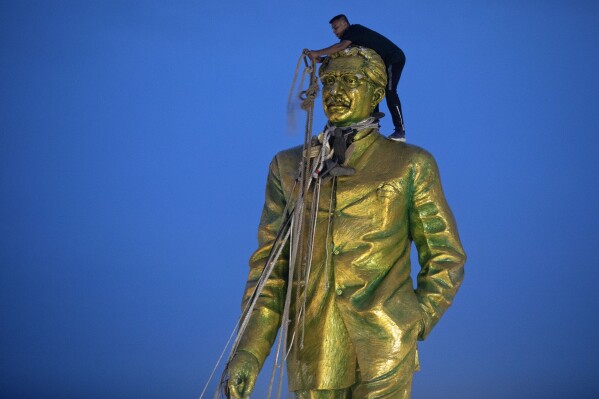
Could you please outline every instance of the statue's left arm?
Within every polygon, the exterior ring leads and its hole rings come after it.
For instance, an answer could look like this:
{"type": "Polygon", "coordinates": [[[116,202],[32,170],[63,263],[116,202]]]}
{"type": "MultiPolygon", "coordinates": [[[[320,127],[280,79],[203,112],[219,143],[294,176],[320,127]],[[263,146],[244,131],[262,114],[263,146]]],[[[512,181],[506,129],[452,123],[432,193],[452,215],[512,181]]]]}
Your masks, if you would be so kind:
{"type": "MultiPolygon", "coordinates": [[[[286,277],[288,265],[288,246],[286,246],[274,267],[259,295],[245,331],[241,337],[235,355],[228,366],[229,372],[228,391],[232,399],[248,398],[252,391],[258,375],[275,339],[280,325],[287,282],[286,277]]],[[[274,244],[277,240],[278,233],[284,218],[285,200],[276,156],[270,166],[266,189],[266,197],[260,223],[258,236],[259,248],[252,256],[250,260],[250,269],[242,304],[242,312],[246,312],[247,307],[256,289],[274,244]]]]}
{"type": "MultiPolygon", "coordinates": [[[[271,274],[261,291],[258,297],[247,327],[240,341],[238,349],[252,354],[258,361],[260,368],[268,355],[275,339],[280,325],[287,285],[288,253],[288,245],[286,245],[274,266],[271,274]]],[[[274,158],[270,165],[266,189],[266,198],[260,222],[258,236],[259,246],[250,259],[250,269],[242,304],[242,308],[246,307],[257,286],[279,232],[285,216],[284,211],[286,202],[279,170],[278,159],[274,158]]]]}
{"type": "Polygon", "coordinates": [[[430,154],[423,151],[415,155],[412,165],[412,180],[413,184],[410,211],[410,231],[417,248],[421,270],[418,275],[416,294],[423,313],[423,324],[419,339],[423,340],[451,304],[456,293],[463,279],[464,273],[463,269],[466,257],[459,238],[456,223],[444,196],[437,166],[435,161],[430,154]]]}

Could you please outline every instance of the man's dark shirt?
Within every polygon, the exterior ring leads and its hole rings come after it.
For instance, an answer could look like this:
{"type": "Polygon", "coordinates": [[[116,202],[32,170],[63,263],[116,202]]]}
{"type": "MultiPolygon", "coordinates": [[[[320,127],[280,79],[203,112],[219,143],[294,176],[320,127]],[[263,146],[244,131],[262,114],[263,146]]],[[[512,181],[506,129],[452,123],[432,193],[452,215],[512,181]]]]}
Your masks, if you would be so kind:
{"type": "Polygon", "coordinates": [[[370,48],[380,55],[386,65],[401,62],[405,62],[405,55],[401,49],[387,38],[380,34],[359,24],[352,24],[344,32],[340,39],[341,41],[348,40],[352,42],[352,45],[370,48]]]}

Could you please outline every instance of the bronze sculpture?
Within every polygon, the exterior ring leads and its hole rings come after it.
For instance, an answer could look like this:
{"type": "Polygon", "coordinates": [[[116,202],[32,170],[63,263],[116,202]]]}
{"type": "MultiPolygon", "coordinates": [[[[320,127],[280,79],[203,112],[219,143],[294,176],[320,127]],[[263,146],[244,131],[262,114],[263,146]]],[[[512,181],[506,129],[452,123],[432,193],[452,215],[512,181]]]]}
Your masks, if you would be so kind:
{"type": "Polygon", "coordinates": [[[383,97],[386,78],[384,63],[374,51],[360,47],[351,47],[326,59],[319,72],[323,88],[323,104],[329,123],[318,144],[327,157],[315,157],[312,163],[321,165],[310,170],[317,179],[305,199],[306,212],[300,218],[312,220],[311,227],[298,237],[288,233],[298,249],[290,250],[289,244],[278,249],[279,256],[263,282],[259,282],[293,201],[298,197],[295,190],[298,165],[302,164],[302,148],[298,147],[277,153],[270,166],[265,203],[259,228],[259,248],[252,256],[244,300],[245,305],[259,287],[233,357],[228,366],[228,390],[231,398],[249,398],[258,373],[274,342],[282,319],[288,322],[290,334],[285,334],[289,388],[299,398],[351,398],[355,399],[409,398],[413,373],[418,367],[416,341],[424,339],[450,304],[462,281],[465,258],[454,219],[444,197],[435,160],[424,150],[412,145],[388,140],[380,134],[371,113],[383,97]],[[421,268],[415,291],[410,276],[410,250],[412,241],[416,244],[421,268]]]}

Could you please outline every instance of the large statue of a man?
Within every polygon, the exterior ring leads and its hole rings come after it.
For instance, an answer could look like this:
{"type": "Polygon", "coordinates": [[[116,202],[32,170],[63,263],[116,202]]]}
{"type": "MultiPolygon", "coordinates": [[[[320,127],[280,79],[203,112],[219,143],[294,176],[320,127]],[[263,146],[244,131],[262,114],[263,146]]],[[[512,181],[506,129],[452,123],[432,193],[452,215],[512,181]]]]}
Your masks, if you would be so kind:
{"type": "MultiPolygon", "coordinates": [[[[319,70],[324,110],[329,122],[326,129],[336,130],[329,141],[337,154],[320,173],[319,196],[306,195],[306,202],[315,201],[315,224],[296,241],[309,256],[299,267],[310,270],[307,281],[293,280],[290,292],[288,350],[287,364],[289,389],[300,399],[350,398],[355,399],[409,399],[413,374],[418,368],[417,341],[425,338],[451,303],[462,281],[465,258],[453,216],[445,200],[436,163],[431,155],[419,147],[387,139],[379,133],[376,121],[371,118],[372,111],[384,96],[386,79],[385,64],[375,52],[361,47],[351,47],[328,58],[319,70]],[[412,241],[416,244],[421,268],[415,290],[411,278],[410,252],[412,241]]],[[[253,388],[257,375],[275,340],[284,311],[289,279],[289,251],[287,247],[282,254],[260,293],[246,328],[229,365],[228,389],[232,398],[248,398],[253,388]]],[[[265,203],[259,227],[259,249],[252,255],[244,302],[252,295],[291,202],[300,163],[303,156],[301,146],[277,153],[270,166],[265,203]]]]}

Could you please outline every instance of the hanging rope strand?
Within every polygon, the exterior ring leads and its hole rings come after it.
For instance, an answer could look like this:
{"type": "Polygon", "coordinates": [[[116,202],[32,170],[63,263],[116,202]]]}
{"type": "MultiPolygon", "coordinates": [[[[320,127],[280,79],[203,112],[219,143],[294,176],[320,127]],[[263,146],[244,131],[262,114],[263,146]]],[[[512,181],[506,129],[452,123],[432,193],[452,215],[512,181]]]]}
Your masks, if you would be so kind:
{"type": "MultiPolygon", "coordinates": [[[[266,284],[278,262],[285,246],[289,244],[290,250],[288,266],[288,272],[287,291],[283,311],[273,373],[270,380],[268,397],[269,399],[274,385],[275,376],[278,370],[279,374],[277,394],[276,398],[281,399],[282,379],[285,363],[296,338],[296,327],[292,333],[288,343],[290,319],[290,307],[296,269],[306,259],[301,243],[302,232],[307,228],[312,231],[314,224],[311,216],[309,226],[305,226],[305,196],[309,191],[316,175],[315,171],[322,158],[322,154],[318,153],[314,162],[310,162],[312,154],[312,135],[314,102],[318,92],[318,81],[316,75],[315,63],[302,53],[298,61],[288,99],[288,107],[290,107],[301,64],[305,64],[300,83],[300,88],[304,85],[307,75],[309,75],[309,87],[299,93],[298,97],[302,100],[302,108],[307,112],[303,147],[302,160],[299,166],[299,172],[282,215],[282,221],[260,276],[252,293],[248,298],[234,329],[225,346],[199,398],[202,399],[229,346],[230,352],[214,398],[225,397],[225,388],[228,382],[228,368],[248,325],[255,306],[266,284]],[[295,201],[291,201],[296,188],[298,188],[298,193],[295,201]],[[231,345],[230,343],[237,330],[237,336],[231,345]]],[[[306,285],[309,277],[309,262],[308,269],[305,273],[298,276],[306,285]]],[[[305,309],[300,309],[298,316],[305,317],[305,309]]],[[[311,253],[310,247],[307,253],[311,253]]]]}
{"type": "MultiPolygon", "coordinates": [[[[292,240],[290,245],[295,246],[299,245],[300,241],[300,236],[304,222],[305,196],[313,179],[310,166],[310,161],[312,137],[312,125],[314,100],[318,87],[318,82],[316,81],[315,64],[311,60],[310,73],[310,87],[306,92],[306,99],[304,100],[302,108],[307,112],[307,116],[302,157],[303,173],[300,180],[302,191],[300,196],[301,200],[301,205],[297,215],[297,230],[294,229],[295,238],[292,240]]],[[[285,356],[284,362],[286,361],[291,346],[293,342],[288,346],[288,330],[290,322],[289,318],[291,297],[293,286],[291,280],[288,284],[288,289],[284,312],[282,337],[285,356]]],[[[296,257],[300,248],[291,248],[291,256],[288,275],[290,280],[294,274],[295,265],[298,260],[296,257]]],[[[281,399],[282,383],[282,372],[279,376],[277,395],[277,399],[281,399]]],[[[308,57],[302,54],[303,60],[308,70],[308,57]]],[[[292,336],[296,338],[295,330],[292,336]]],[[[308,283],[304,281],[304,284],[308,283]]]]}

